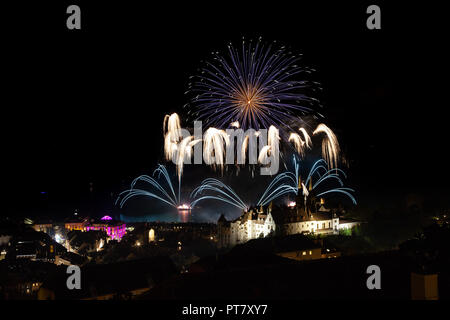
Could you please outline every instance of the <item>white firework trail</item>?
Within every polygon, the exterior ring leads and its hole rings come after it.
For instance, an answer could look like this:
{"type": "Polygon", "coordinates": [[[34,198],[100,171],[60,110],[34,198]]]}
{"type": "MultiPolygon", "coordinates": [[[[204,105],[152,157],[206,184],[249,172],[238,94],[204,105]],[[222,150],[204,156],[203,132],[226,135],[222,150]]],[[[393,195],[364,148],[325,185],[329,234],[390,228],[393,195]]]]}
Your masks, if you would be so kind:
{"type": "Polygon", "coordinates": [[[302,157],[304,157],[304,147],[306,143],[307,142],[303,141],[299,134],[295,133],[291,133],[289,137],[288,141],[293,143],[296,150],[298,154],[302,157]]]}
{"type": "Polygon", "coordinates": [[[315,135],[324,132],[325,136],[322,141],[322,155],[325,160],[330,168],[337,168],[339,158],[340,148],[337,138],[333,131],[324,124],[319,124],[313,133],[315,135]]]}
{"type": "Polygon", "coordinates": [[[306,130],[302,126],[299,130],[303,136],[303,140],[299,133],[292,132],[289,137],[288,141],[293,143],[296,150],[300,157],[302,158],[305,156],[306,148],[311,149],[312,147],[312,141],[309,135],[306,130]]]}
{"type": "Polygon", "coordinates": [[[230,143],[230,139],[227,133],[223,130],[216,129],[211,127],[212,128],[208,128],[204,135],[203,140],[203,154],[206,164],[211,165],[215,168],[217,165],[222,171],[224,166],[226,149],[230,143]]]}
{"type": "Polygon", "coordinates": [[[164,151],[166,160],[171,160],[175,155],[177,149],[177,145],[181,138],[181,134],[180,129],[181,129],[179,116],[175,113],[164,117],[163,125],[164,147],[164,151]]]}
{"type": "Polygon", "coordinates": [[[280,142],[279,130],[273,125],[269,127],[268,134],[268,144],[262,148],[259,154],[258,158],[258,162],[262,164],[266,164],[270,159],[270,157],[278,157],[279,153],[279,140],[280,142]]]}
{"type": "Polygon", "coordinates": [[[176,161],[177,173],[179,181],[180,184],[181,182],[181,177],[183,172],[183,168],[185,160],[186,158],[189,162],[190,161],[192,150],[193,145],[194,145],[202,140],[198,139],[194,140],[194,136],[190,136],[185,138],[177,145],[177,154],[176,161]]]}
{"type": "Polygon", "coordinates": [[[305,143],[307,148],[311,149],[312,147],[312,141],[309,135],[306,130],[302,127],[298,130],[303,134],[305,143]]]}

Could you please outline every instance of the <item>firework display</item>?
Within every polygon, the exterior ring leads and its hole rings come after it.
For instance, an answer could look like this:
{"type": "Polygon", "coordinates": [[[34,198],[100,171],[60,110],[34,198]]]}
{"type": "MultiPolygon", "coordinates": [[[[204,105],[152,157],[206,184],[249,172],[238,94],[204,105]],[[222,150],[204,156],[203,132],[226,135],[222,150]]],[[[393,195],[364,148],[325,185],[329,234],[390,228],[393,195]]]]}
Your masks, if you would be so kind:
{"type": "Polygon", "coordinates": [[[326,161],[322,159],[320,159],[315,162],[306,176],[305,182],[303,183],[299,174],[299,169],[300,167],[297,159],[294,155],[293,159],[294,165],[294,172],[287,172],[277,175],[268,186],[257,203],[257,206],[263,206],[280,197],[287,194],[292,193],[297,195],[300,189],[304,197],[305,201],[311,192],[319,188],[321,184],[330,179],[333,179],[338,182],[339,187],[326,188],[316,193],[317,198],[331,193],[341,193],[347,196],[352,200],[353,204],[356,204],[356,200],[352,194],[353,189],[344,187],[344,184],[340,175],[341,174],[346,178],[346,174],[340,169],[328,169],[326,161]],[[311,184],[311,188],[307,189],[308,184],[311,184]],[[316,181],[313,183],[313,178],[316,181]]]}
{"type": "Polygon", "coordinates": [[[249,208],[232,189],[219,180],[211,178],[208,178],[203,181],[200,186],[196,187],[192,193],[191,198],[195,199],[191,204],[193,208],[199,201],[208,199],[212,199],[217,200],[228,203],[241,209],[245,211],[249,208]],[[201,195],[206,191],[210,191],[214,192],[214,195],[201,195]]]}
{"type": "Polygon", "coordinates": [[[260,38],[256,41],[243,41],[241,46],[236,48],[230,43],[227,52],[224,56],[217,52],[213,54],[213,62],[207,62],[200,75],[194,79],[188,92],[192,93],[193,97],[191,103],[193,107],[193,115],[197,118],[206,122],[208,126],[223,128],[232,123],[238,122],[243,129],[252,128],[256,129],[267,128],[271,125],[279,126],[297,116],[311,112],[316,99],[307,95],[305,91],[314,84],[300,78],[304,75],[312,72],[314,70],[300,66],[300,55],[294,55],[283,46],[275,44],[264,44],[260,38]]]}
{"type": "MultiPolygon", "coordinates": [[[[358,3],[351,1],[319,1],[213,3],[191,2],[139,2],[60,1],[55,5],[50,1],[8,1],[2,4],[4,24],[2,82],[4,141],[2,145],[4,198],[0,221],[0,300],[119,301],[127,317],[146,315],[173,319],[228,318],[279,319],[288,312],[298,319],[306,310],[329,311],[331,317],[360,315],[351,301],[415,300],[450,300],[450,192],[448,172],[440,167],[429,174],[449,139],[443,101],[445,65],[446,11],[424,2],[420,6],[393,1],[358,3]],[[313,310],[310,301],[323,299],[319,308],[313,310]]],[[[25,311],[54,317],[53,308],[20,308],[9,303],[15,316],[25,311]]],[[[97,308],[102,317],[118,317],[118,306],[97,308]]],[[[433,302],[426,314],[436,314],[438,305],[433,302]]],[[[381,314],[393,313],[378,306],[381,314]]]]}
{"type": "Polygon", "coordinates": [[[340,151],[340,147],[336,136],[331,129],[324,124],[319,124],[316,129],[313,133],[315,135],[320,133],[324,133],[325,137],[322,141],[322,152],[323,156],[326,160],[329,166],[336,169],[340,151]]]}
{"type": "Polygon", "coordinates": [[[177,208],[182,204],[180,198],[180,184],[178,187],[178,193],[176,193],[169,174],[165,166],[159,164],[153,173],[153,176],[157,176],[157,179],[147,175],[142,175],[134,179],[129,189],[120,193],[115,203],[120,205],[121,209],[130,198],[138,196],[142,196],[152,198],[161,201],[166,204],[175,208],[177,208]],[[137,182],[146,183],[151,187],[151,191],[136,187],[137,182]],[[161,177],[161,174],[167,187],[165,187],[158,181],[161,177]]]}
{"type": "MultiPolygon", "coordinates": [[[[308,73],[312,70],[299,66],[299,56],[293,55],[283,47],[264,44],[260,38],[257,42],[244,41],[239,49],[229,45],[227,55],[214,54],[214,62],[208,62],[201,74],[191,85],[189,92],[195,93],[188,113],[193,114],[207,126],[202,137],[191,135],[189,131],[181,128],[181,119],[177,113],[166,115],[163,122],[164,152],[165,160],[175,163],[178,180],[178,194],[175,193],[170,176],[165,166],[159,165],[154,174],[164,178],[167,190],[153,177],[144,175],[134,179],[130,189],[122,192],[117,200],[121,208],[132,197],[145,196],[155,199],[176,208],[194,208],[201,200],[215,200],[230,204],[245,211],[250,207],[238,195],[231,187],[214,178],[206,178],[190,194],[191,204],[182,204],[180,200],[180,191],[184,165],[191,163],[193,146],[200,145],[202,158],[205,164],[215,169],[220,169],[221,175],[228,164],[245,165],[248,158],[248,165],[257,164],[264,168],[274,160],[278,161],[283,149],[286,154],[292,153],[294,170],[277,174],[278,164],[272,172],[270,167],[268,175],[275,175],[255,203],[258,206],[265,206],[280,197],[301,192],[306,201],[311,192],[318,197],[337,192],[348,197],[356,204],[352,189],[344,187],[342,177],[346,175],[338,166],[340,155],[340,147],[337,137],[329,127],[323,123],[319,123],[311,135],[304,126],[297,126],[301,116],[313,110],[309,107],[314,100],[303,92],[309,85],[306,80],[295,80],[304,73],[308,73]],[[316,160],[303,182],[299,174],[300,162],[305,160],[308,150],[312,150],[314,146],[312,136],[321,138],[322,159],[316,160]],[[247,130],[234,150],[233,130],[247,130]],[[232,156],[238,154],[237,162],[227,163],[230,151],[232,156]],[[146,182],[150,190],[135,187],[138,182],[146,182]],[[325,181],[338,182],[338,187],[325,187],[325,181]],[[261,135],[266,129],[267,137],[261,135]],[[259,151],[249,150],[259,147],[259,151]]],[[[312,123],[307,123],[307,127],[312,127],[312,123]]]]}

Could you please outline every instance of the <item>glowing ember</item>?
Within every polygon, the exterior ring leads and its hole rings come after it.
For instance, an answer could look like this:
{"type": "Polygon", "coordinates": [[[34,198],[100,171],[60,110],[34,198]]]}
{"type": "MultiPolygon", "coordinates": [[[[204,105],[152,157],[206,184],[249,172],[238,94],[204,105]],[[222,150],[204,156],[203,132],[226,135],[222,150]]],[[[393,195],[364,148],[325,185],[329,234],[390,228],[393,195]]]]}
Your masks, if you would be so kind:
{"type": "Polygon", "coordinates": [[[291,201],[288,203],[288,207],[295,207],[296,206],[296,202],[295,201],[291,201]]]}

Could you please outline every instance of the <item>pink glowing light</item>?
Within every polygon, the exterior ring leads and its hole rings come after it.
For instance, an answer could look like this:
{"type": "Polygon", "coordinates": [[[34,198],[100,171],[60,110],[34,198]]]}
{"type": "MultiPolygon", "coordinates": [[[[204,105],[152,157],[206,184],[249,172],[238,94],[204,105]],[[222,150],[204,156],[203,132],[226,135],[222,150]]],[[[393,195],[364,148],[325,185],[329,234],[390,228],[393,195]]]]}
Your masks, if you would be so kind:
{"type": "Polygon", "coordinates": [[[100,219],[103,220],[113,220],[112,217],[111,217],[107,215],[105,215],[105,216],[100,219]]]}
{"type": "Polygon", "coordinates": [[[121,224],[123,225],[109,226],[99,226],[101,227],[95,226],[88,226],[86,227],[86,231],[95,230],[101,230],[105,231],[110,238],[114,240],[121,240],[122,238],[126,233],[126,224],[121,224]]]}

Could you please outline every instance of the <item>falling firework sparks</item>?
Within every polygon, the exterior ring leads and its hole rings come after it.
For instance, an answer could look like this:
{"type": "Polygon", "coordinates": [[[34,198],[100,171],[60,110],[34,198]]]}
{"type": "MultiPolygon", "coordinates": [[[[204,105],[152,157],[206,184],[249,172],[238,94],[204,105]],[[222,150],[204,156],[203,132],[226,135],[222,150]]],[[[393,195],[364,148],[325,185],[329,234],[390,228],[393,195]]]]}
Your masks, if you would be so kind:
{"type": "Polygon", "coordinates": [[[304,147],[305,143],[301,138],[299,134],[295,133],[291,133],[288,140],[289,142],[293,142],[296,150],[298,154],[302,157],[304,156],[304,147]]]}
{"type": "Polygon", "coordinates": [[[205,163],[214,167],[218,166],[222,171],[225,161],[225,157],[226,147],[230,144],[230,140],[228,134],[224,130],[220,130],[215,128],[208,128],[203,137],[204,142],[203,147],[203,154],[205,163]]]}
{"type": "Polygon", "coordinates": [[[306,130],[302,126],[299,130],[303,135],[305,140],[304,141],[307,148],[311,149],[312,147],[312,142],[310,137],[306,130]]]}
{"type": "Polygon", "coordinates": [[[191,202],[191,207],[193,207],[200,201],[209,199],[218,200],[230,204],[239,208],[245,211],[249,208],[232,189],[219,180],[211,178],[208,178],[203,181],[200,186],[194,189],[191,194],[191,198],[195,200],[191,202]],[[215,193],[212,195],[207,195],[199,196],[206,191],[211,191],[215,193]]]}
{"type": "Polygon", "coordinates": [[[336,136],[331,129],[324,124],[319,124],[313,133],[315,135],[321,133],[325,133],[325,136],[322,141],[322,155],[325,159],[327,163],[330,168],[336,168],[338,162],[340,150],[339,144],[336,136]]]}
{"type": "Polygon", "coordinates": [[[305,155],[305,149],[307,148],[311,149],[312,147],[312,142],[310,137],[307,132],[304,128],[300,128],[299,131],[303,134],[304,138],[304,140],[302,139],[300,135],[294,132],[292,132],[289,136],[288,141],[294,143],[294,146],[298,154],[303,158],[305,155]]]}
{"type": "Polygon", "coordinates": [[[192,147],[197,143],[201,141],[201,139],[194,139],[193,135],[183,138],[181,131],[180,121],[179,117],[175,112],[171,115],[166,115],[163,123],[164,145],[165,156],[166,160],[173,160],[176,165],[179,185],[181,185],[181,178],[183,171],[183,167],[186,160],[190,162],[192,150],[192,147]]]}
{"type": "Polygon", "coordinates": [[[263,163],[268,162],[271,153],[270,152],[270,147],[271,146],[267,145],[262,148],[258,157],[258,161],[259,163],[263,163]]]}
{"type": "Polygon", "coordinates": [[[246,155],[248,147],[249,142],[249,138],[250,138],[247,134],[244,139],[241,147],[242,163],[245,164],[246,160],[246,155]]]}
{"type": "Polygon", "coordinates": [[[176,161],[177,173],[179,181],[180,184],[182,182],[180,181],[183,171],[183,167],[185,159],[190,160],[191,156],[192,148],[195,144],[201,141],[200,139],[196,139],[195,141],[193,136],[191,136],[184,138],[177,146],[177,152],[176,161]]]}
{"type": "Polygon", "coordinates": [[[243,41],[242,48],[238,49],[229,44],[227,56],[222,56],[218,53],[213,53],[215,62],[206,64],[197,80],[192,83],[188,91],[196,95],[190,100],[195,108],[193,112],[194,116],[207,122],[207,125],[219,128],[223,128],[232,122],[239,122],[243,129],[253,128],[257,130],[261,128],[268,128],[271,124],[280,126],[299,113],[306,114],[312,110],[310,106],[317,100],[308,96],[303,92],[308,88],[315,89],[306,81],[293,80],[296,76],[309,73],[314,70],[297,65],[301,57],[293,55],[283,47],[275,48],[270,45],[264,45],[260,38],[256,43],[243,41]]]}
{"type": "Polygon", "coordinates": [[[179,116],[175,113],[165,116],[163,123],[164,148],[166,160],[172,160],[177,149],[177,144],[181,138],[180,129],[181,129],[179,116]]]}
{"type": "Polygon", "coordinates": [[[267,164],[269,161],[271,157],[276,160],[279,154],[279,142],[280,140],[279,131],[276,127],[272,126],[270,126],[268,133],[268,144],[262,148],[259,154],[258,158],[258,162],[262,164],[267,164]]]}

